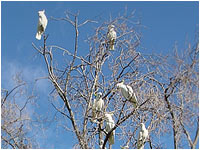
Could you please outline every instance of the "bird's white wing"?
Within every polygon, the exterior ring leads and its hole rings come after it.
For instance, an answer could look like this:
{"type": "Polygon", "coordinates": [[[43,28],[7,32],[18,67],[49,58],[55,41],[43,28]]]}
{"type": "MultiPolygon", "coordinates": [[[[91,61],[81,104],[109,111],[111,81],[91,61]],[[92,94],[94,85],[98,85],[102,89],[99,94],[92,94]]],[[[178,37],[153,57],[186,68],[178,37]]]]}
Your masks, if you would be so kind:
{"type": "Polygon", "coordinates": [[[109,31],[107,33],[107,39],[110,40],[111,39],[111,35],[109,31]]]}
{"type": "Polygon", "coordinates": [[[99,111],[103,111],[104,103],[103,99],[101,97],[96,103],[97,110],[99,111]]]}
{"type": "Polygon", "coordinates": [[[126,86],[126,87],[130,96],[134,95],[133,94],[133,90],[131,86],[127,85],[126,86]]]}
{"type": "Polygon", "coordinates": [[[145,128],[143,132],[143,136],[142,134],[143,138],[143,143],[145,143],[148,137],[148,130],[145,128]]]}
{"type": "Polygon", "coordinates": [[[115,40],[116,40],[117,36],[116,31],[113,30],[112,33],[112,39],[115,40]]]}
{"type": "Polygon", "coordinates": [[[107,38],[109,42],[110,50],[114,50],[114,46],[116,38],[116,33],[113,29],[112,31],[108,31],[107,36],[107,38]]]}
{"type": "Polygon", "coordinates": [[[38,24],[37,28],[36,39],[40,40],[41,38],[42,33],[43,29],[41,16],[40,18],[39,16],[38,24]]]}
{"type": "Polygon", "coordinates": [[[129,100],[133,103],[134,107],[136,107],[138,102],[137,99],[136,95],[133,91],[133,90],[131,86],[127,85],[126,87],[127,87],[129,95],[129,100]]]}
{"type": "MultiPolygon", "coordinates": [[[[114,120],[113,120],[111,115],[110,114],[106,114],[106,129],[105,129],[107,133],[115,126],[114,120]]],[[[110,145],[113,145],[114,144],[115,130],[113,130],[108,139],[110,145]]]]}
{"type": "Polygon", "coordinates": [[[46,15],[44,13],[42,16],[42,23],[44,30],[45,31],[48,21],[46,15]]]}
{"type": "Polygon", "coordinates": [[[128,100],[129,100],[130,96],[128,90],[126,86],[122,86],[121,88],[121,92],[125,99],[128,100]]]}
{"type": "Polygon", "coordinates": [[[96,108],[96,99],[94,99],[92,107],[92,122],[95,122],[95,118],[97,117],[96,108]]]}
{"type": "Polygon", "coordinates": [[[131,98],[131,102],[132,102],[134,107],[136,108],[138,104],[137,98],[135,93],[134,92],[131,98]]]}
{"type": "Polygon", "coordinates": [[[132,95],[133,90],[132,89],[130,86],[126,85],[122,86],[122,93],[124,97],[128,100],[130,100],[130,99],[132,95]]]}
{"type": "MultiPolygon", "coordinates": [[[[113,130],[111,134],[111,137],[110,142],[112,146],[115,142],[115,130],[113,130]]],[[[111,126],[111,129],[115,126],[114,121],[114,119],[111,126]]]]}
{"type": "Polygon", "coordinates": [[[96,110],[96,99],[94,99],[92,107],[92,110],[96,110]]]}
{"type": "Polygon", "coordinates": [[[107,119],[106,122],[106,127],[105,130],[107,134],[109,132],[111,127],[107,119]]]}
{"type": "MultiPolygon", "coordinates": [[[[110,135],[108,139],[110,145],[113,145],[114,144],[115,130],[113,130],[110,135]]],[[[107,133],[114,127],[114,123],[111,121],[112,122],[107,122],[107,133]]]]}

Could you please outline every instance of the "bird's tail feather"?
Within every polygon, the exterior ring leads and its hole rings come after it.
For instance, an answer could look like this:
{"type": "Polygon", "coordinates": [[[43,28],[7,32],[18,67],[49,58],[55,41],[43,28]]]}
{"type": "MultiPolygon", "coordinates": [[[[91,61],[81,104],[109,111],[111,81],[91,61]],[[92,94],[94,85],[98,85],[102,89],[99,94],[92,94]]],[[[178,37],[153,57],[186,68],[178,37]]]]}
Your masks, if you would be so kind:
{"type": "Polygon", "coordinates": [[[142,145],[138,145],[137,149],[144,149],[144,144],[140,144],[142,145]]]}
{"type": "Polygon", "coordinates": [[[136,109],[137,106],[137,100],[135,96],[132,96],[130,100],[130,101],[136,109]]]}
{"type": "Polygon", "coordinates": [[[36,34],[36,38],[37,40],[41,40],[41,34],[37,32],[36,34]]]}
{"type": "Polygon", "coordinates": [[[135,108],[137,107],[137,103],[132,101],[131,102],[135,108]]]}
{"type": "Polygon", "coordinates": [[[110,50],[114,50],[114,44],[111,44],[110,46],[110,50]]]}
{"type": "Polygon", "coordinates": [[[114,133],[112,132],[108,140],[110,145],[113,145],[115,140],[114,137],[114,133]]]}
{"type": "Polygon", "coordinates": [[[114,40],[111,40],[109,44],[110,46],[110,50],[114,50],[114,46],[115,42],[114,40]]]}

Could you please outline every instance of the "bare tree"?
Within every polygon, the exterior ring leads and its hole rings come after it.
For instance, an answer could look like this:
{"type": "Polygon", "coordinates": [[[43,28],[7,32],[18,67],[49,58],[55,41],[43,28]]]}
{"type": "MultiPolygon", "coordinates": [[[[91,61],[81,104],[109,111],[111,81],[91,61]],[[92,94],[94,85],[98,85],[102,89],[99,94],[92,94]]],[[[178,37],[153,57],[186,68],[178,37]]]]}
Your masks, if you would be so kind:
{"type": "Polygon", "coordinates": [[[173,134],[174,148],[181,148],[186,146],[181,144],[183,140],[187,140],[191,148],[195,148],[197,143],[199,134],[198,123],[198,79],[198,57],[199,51],[198,42],[191,48],[190,44],[183,53],[178,54],[178,50],[176,48],[173,56],[164,56],[156,54],[148,55],[138,53],[141,37],[139,30],[142,24],[134,18],[135,13],[134,11],[130,14],[126,13],[108,21],[101,23],[91,20],[87,20],[82,23],[78,22],[79,13],[75,14],[66,11],[64,18],[52,18],[52,20],[59,21],[65,21],[69,23],[73,26],[75,35],[74,42],[74,49],[69,49],[54,45],[48,45],[48,35],[44,35],[44,42],[42,46],[38,47],[32,42],[33,47],[42,55],[48,71],[48,78],[51,82],[54,89],[51,93],[55,99],[58,95],[63,103],[58,104],[52,101],[52,105],[57,111],[71,121],[72,129],[67,123],[65,126],[67,130],[73,131],[77,139],[77,143],[73,148],[99,148],[103,141],[103,148],[105,148],[109,137],[112,131],[118,129],[115,135],[116,139],[123,140],[125,145],[129,144],[130,148],[137,148],[137,135],[141,121],[147,125],[150,135],[148,140],[150,148],[166,148],[164,144],[159,142],[162,135],[173,134]],[[79,29],[88,23],[98,23],[94,33],[86,40],[89,47],[85,56],[78,56],[79,46],[79,29]],[[138,99],[138,105],[135,109],[130,102],[124,99],[120,92],[115,88],[116,84],[123,80],[132,87],[138,99]],[[97,118],[97,122],[92,122],[92,106],[94,95],[98,91],[102,91],[105,104],[105,110],[97,118]],[[115,51],[108,51],[107,30],[107,26],[113,24],[117,33],[117,38],[115,44],[115,51]],[[110,132],[106,133],[104,129],[104,112],[114,112],[115,125],[110,132]],[[195,129],[196,137],[191,137],[195,129]],[[64,63],[59,61],[64,58],[64,63]]]}
{"type": "Polygon", "coordinates": [[[27,109],[28,105],[30,105],[32,100],[34,99],[34,95],[32,94],[29,95],[27,92],[27,84],[23,81],[20,79],[20,75],[18,73],[15,78],[16,84],[14,88],[9,91],[5,89],[2,89],[1,94],[1,144],[2,148],[3,148],[24,149],[38,147],[34,138],[33,135],[30,135],[31,129],[31,124],[30,126],[31,119],[30,114],[29,114],[27,109]]]}

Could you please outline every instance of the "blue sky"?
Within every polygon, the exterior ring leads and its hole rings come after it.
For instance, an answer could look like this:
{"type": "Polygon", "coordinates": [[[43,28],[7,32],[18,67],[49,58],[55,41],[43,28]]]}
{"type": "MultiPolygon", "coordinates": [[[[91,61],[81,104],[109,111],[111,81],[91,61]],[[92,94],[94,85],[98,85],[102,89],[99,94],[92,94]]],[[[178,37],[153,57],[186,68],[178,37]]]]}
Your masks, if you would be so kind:
{"type": "MultiPolygon", "coordinates": [[[[2,24],[1,32],[1,88],[11,89],[14,85],[10,79],[17,71],[22,71],[24,78],[28,83],[32,84],[35,78],[47,76],[46,68],[43,61],[33,48],[31,44],[33,42],[39,46],[42,42],[35,39],[38,18],[37,11],[45,9],[46,15],[49,20],[49,21],[46,31],[49,35],[48,43],[51,45],[57,45],[70,48],[73,47],[73,40],[71,36],[73,33],[73,29],[70,24],[60,21],[61,22],[54,21],[49,19],[51,16],[56,17],[64,17],[64,12],[67,10],[74,12],[80,11],[79,22],[82,22],[86,19],[98,20],[100,23],[108,20],[110,14],[114,17],[123,12],[125,7],[127,6],[129,12],[136,9],[135,17],[145,26],[141,29],[142,37],[141,44],[139,51],[144,54],[157,53],[167,54],[171,52],[174,44],[177,43],[179,48],[183,48],[185,41],[190,41],[194,43],[196,31],[198,31],[199,24],[199,6],[198,2],[130,2],[100,2],[94,1],[96,2],[1,2],[1,26],[2,24]]],[[[55,128],[56,124],[54,122],[45,132],[47,140],[40,139],[41,148],[67,148],[71,148],[73,143],[73,137],[71,133],[67,133],[61,128],[57,129],[55,128]],[[57,133],[55,138],[55,132],[57,133]]],[[[52,106],[48,103],[48,96],[50,84],[45,80],[40,80],[37,85],[39,94],[38,101],[40,108],[53,110],[52,106]]],[[[86,43],[83,42],[85,38],[93,33],[93,29],[97,26],[93,24],[89,24],[86,28],[80,30],[80,44],[85,49],[87,48],[86,43]]],[[[84,51],[79,51],[79,55],[84,55],[84,51]]],[[[53,113],[48,115],[53,116],[53,113]]],[[[39,113],[42,113],[41,109],[39,113]]]]}

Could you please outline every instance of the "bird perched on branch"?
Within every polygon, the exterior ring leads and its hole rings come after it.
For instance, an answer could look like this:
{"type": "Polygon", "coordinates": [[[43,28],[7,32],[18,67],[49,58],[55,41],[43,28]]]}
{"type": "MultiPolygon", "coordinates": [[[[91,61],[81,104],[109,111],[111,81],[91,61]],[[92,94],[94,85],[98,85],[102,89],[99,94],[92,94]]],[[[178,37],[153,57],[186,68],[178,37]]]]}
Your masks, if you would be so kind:
{"type": "Polygon", "coordinates": [[[38,21],[37,31],[36,35],[36,39],[40,40],[41,38],[41,36],[45,31],[48,21],[45,15],[45,10],[41,10],[43,11],[38,11],[39,20],[38,21]]]}
{"type": "Polygon", "coordinates": [[[126,100],[130,101],[133,105],[135,107],[136,107],[138,102],[137,101],[136,95],[133,91],[132,87],[128,85],[125,85],[124,82],[124,81],[121,82],[116,85],[118,89],[120,89],[122,94],[126,100]]]}
{"type": "Polygon", "coordinates": [[[140,149],[144,149],[144,145],[148,137],[148,131],[145,127],[144,123],[141,123],[140,126],[141,126],[141,130],[140,130],[137,142],[137,148],[140,149]]]}
{"type": "Polygon", "coordinates": [[[102,98],[102,93],[100,92],[99,91],[96,95],[95,93],[96,99],[95,98],[92,106],[92,121],[95,122],[96,122],[96,119],[99,113],[102,112],[103,112],[104,106],[104,102],[102,98]]]}
{"type": "MultiPolygon", "coordinates": [[[[115,125],[114,121],[112,117],[113,113],[105,113],[105,117],[106,125],[105,130],[107,134],[115,125]]],[[[109,143],[110,146],[114,144],[115,134],[115,130],[113,130],[110,135],[108,139],[109,143]]]]}
{"type": "Polygon", "coordinates": [[[114,47],[115,41],[117,37],[116,33],[114,29],[115,26],[113,25],[109,25],[108,28],[107,37],[109,45],[109,49],[112,50],[114,50],[114,47]]]}

